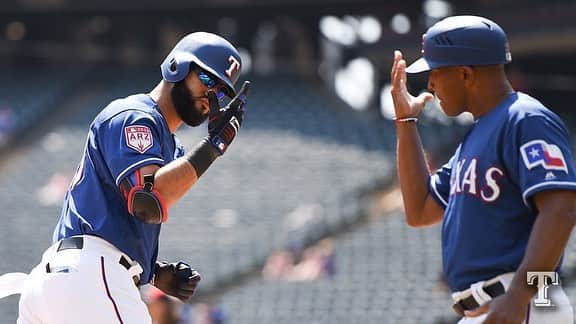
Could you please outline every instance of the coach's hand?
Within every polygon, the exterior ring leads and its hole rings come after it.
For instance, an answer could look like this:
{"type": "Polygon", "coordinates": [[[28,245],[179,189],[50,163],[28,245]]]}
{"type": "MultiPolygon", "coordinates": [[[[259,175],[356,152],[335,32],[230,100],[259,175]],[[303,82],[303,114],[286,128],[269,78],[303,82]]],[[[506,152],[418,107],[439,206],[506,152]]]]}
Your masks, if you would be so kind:
{"type": "Polygon", "coordinates": [[[476,317],[486,313],[488,313],[486,319],[482,322],[485,324],[522,324],[526,315],[528,304],[522,301],[522,299],[509,293],[502,294],[504,295],[499,296],[490,302],[474,310],[466,311],[465,314],[468,317],[476,317]]]}
{"type": "Polygon", "coordinates": [[[154,269],[153,285],[167,294],[175,297],[184,302],[188,302],[193,295],[201,278],[199,273],[187,264],[181,261],[176,263],[157,262],[154,269]]]}
{"type": "Polygon", "coordinates": [[[398,50],[394,52],[394,60],[391,72],[391,80],[392,84],[391,93],[393,100],[395,110],[396,118],[401,119],[405,118],[418,117],[426,102],[433,99],[433,94],[426,92],[424,92],[417,97],[412,96],[407,90],[406,81],[406,62],[402,57],[402,53],[398,50]]]}
{"type": "Polygon", "coordinates": [[[247,100],[247,95],[250,84],[250,81],[245,81],[241,89],[235,97],[224,107],[220,107],[216,94],[212,91],[208,91],[208,97],[210,108],[210,112],[208,128],[208,140],[220,155],[224,154],[238,132],[243,121],[247,100]]]}

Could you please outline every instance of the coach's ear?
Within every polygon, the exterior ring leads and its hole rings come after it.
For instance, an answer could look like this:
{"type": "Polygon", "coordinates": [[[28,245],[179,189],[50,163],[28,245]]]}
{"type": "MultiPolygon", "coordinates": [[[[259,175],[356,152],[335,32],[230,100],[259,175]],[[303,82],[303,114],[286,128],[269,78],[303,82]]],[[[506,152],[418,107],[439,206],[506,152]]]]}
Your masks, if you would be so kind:
{"type": "Polygon", "coordinates": [[[460,75],[463,82],[465,86],[470,86],[475,83],[477,77],[476,73],[476,69],[472,66],[460,66],[459,69],[460,75]]]}

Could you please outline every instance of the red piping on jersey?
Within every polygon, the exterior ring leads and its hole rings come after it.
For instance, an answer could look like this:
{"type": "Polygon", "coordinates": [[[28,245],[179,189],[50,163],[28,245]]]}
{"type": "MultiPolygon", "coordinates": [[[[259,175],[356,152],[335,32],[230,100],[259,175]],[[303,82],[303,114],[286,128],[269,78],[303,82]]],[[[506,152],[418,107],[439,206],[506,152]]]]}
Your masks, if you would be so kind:
{"type": "Polygon", "coordinates": [[[528,306],[526,319],[525,324],[529,324],[530,318],[530,313],[531,305],[529,304],[528,306]]]}
{"type": "Polygon", "coordinates": [[[106,278],[104,263],[104,257],[101,257],[101,265],[102,277],[105,287],[107,295],[109,299],[112,303],[117,317],[120,323],[121,324],[125,323],[123,322],[121,317],[116,303],[112,297],[110,292],[109,289],[106,278]]]}

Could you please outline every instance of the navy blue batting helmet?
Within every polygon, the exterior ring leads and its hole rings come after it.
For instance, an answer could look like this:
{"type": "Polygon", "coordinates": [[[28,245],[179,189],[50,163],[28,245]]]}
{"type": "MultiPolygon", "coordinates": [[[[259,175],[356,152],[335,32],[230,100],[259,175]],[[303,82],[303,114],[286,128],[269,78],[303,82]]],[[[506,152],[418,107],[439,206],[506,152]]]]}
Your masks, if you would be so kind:
{"type": "Polygon", "coordinates": [[[502,28],[491,20],[476,16],[453,16],[444,19],[431,26],[423,36],[422,57],[406,68],[406,73],[417,73],[441,67],[454,66],[467,66],[505,64],[511,62],[511,55],[506,35],[502,28]]]}
{"type": "Polygon", "coordinates": [[[169,82],[177,82],[183,80],[190,72],[191,62],[197,65],[219,79],[226,85],[232,96],[236,94],[234,86],[240,74],[241,66],[241,59],[238,51],[233,45],[223,38],[215,34],[203,32],[196,32],[188,35],[181,39],[167,56],[161,65],[163,79],[169,82]]]}

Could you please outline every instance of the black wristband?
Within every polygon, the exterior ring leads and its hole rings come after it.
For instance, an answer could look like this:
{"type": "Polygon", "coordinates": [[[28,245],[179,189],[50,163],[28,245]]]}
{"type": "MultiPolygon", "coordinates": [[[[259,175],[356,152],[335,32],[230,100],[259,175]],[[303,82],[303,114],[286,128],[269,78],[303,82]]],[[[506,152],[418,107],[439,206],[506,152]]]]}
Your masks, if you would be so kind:
{"type": "Polygon", "coordinates": [[[196,172],[198,178],[203,174],[219,155],[215,148],[211,145],[207,139],[205,139],[197,145],[194,149],[185,156],[187,160],[194,168],[196,172]]]}

